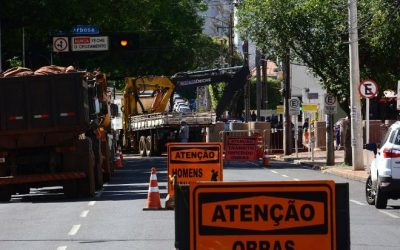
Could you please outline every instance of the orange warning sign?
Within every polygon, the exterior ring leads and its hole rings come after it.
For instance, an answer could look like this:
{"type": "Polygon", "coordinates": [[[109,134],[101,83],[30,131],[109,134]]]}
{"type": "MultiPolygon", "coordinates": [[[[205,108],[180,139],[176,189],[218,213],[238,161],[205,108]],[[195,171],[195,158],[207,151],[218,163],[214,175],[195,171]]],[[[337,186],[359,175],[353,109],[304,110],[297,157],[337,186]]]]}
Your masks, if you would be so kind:
{"type": "Polygon", "coordinates": [[[190,186],[190,250],[211,249],[227,249],[231,250],[264,249],[306,250],[336,249],[335,202],[335,183],[331,181],[300,181],[295,182],[219,182],[195,183],[190,186]]]}
{"type": "MultiPolygon", "coordinates": [[[[168,176],[172,177],[174,174],[177,178],[177,182],[181,184],[199,181],[222,181],[223,175],[222,143],[170,143],[167,145],[168,157],[168,176]]],[[[168,194],[173,195],[174,193],[172,182],[169,182],[168,189],[168,194]]]]}
{"type": "Polygon", "coordinates": [[[225,152],[225,160],[244,161],[253,161],[257,160],[257,137],[255,136],[247,137],[249,136],[243,137],[226,135],[225,152]]]}

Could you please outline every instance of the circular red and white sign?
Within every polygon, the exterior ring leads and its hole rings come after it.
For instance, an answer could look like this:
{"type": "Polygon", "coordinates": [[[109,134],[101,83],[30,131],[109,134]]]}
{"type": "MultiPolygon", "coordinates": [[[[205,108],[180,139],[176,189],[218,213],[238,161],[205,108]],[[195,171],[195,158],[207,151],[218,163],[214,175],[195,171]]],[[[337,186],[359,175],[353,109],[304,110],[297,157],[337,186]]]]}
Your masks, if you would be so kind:
{"type": "Polygon", "coordinates": [[[63,52],[68,51],[69,44],[68,43],[68,38],[66,37],[54,37],[53,40],[53,51],[56,52],[63,52]]]}
{"type": "Polygon", "coordinates": [[[365,98],[372,98],[376,96],[378,91],[378,84],[371,80],[365,80],[361,82],[359,86],[359,91],[362,97],[363,96],[365,98]]]}

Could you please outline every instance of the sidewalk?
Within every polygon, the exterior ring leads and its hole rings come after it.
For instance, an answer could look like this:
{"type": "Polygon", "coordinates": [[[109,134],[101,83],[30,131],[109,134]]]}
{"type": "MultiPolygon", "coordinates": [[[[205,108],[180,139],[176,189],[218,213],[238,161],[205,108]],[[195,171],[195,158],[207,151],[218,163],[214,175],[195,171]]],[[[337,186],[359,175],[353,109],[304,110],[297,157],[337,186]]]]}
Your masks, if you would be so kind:
{"type": "Polygon", "coordinates": [[[296,158],[296,153],[292,153],[291,155],[275,155],[274,160],[292,162],[296,164],[305,165],[317,170],[328,173],[343,177],[349,179],[365,182],[368,176],[368,172],[365,170],[360,170],[354,171],[352,166],[348,166],[344,164],[344,150],[335,150],[334,154],[335,156],[335,166],[326,166],[327,151],[315,150],[313,160],[312,157],[311,152],[299,152],[296,158]]]}

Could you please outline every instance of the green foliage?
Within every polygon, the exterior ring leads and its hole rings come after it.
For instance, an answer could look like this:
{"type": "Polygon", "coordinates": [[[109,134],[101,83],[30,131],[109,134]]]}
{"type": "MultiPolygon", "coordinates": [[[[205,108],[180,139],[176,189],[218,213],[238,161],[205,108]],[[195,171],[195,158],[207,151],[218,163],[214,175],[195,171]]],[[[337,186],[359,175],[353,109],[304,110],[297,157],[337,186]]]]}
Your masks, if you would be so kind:
{"type": "MultiPolygon", "coordinates": [[[[267,109],[276,109],[276,106],[279,105],[283,98],[280,92],[279,93],[281,82],[281,81],[275,79],[269,78],[267,80],[267,85],[268,91],[267,89],[268,96],[267,101],[268,99],[267,109]]],[[[251,81],[250,92],[251,92],[250,96],[255,97],[250,99],[250,109],[254,110],[257,109],[257,105],[256,100],[257,93],[256,82],[256,78],[252,78],[251,81]]],[[[263,88],[265,87],[264,85],[263,88]]]]}
{"type": "Polygon", "coordinates": [[[218,106],[218,102],[221,98],[223,93],[223,91],[226,85],[225,83],[220,83],[218,84],[213,84],[208,87],[211,98],[212,108],[212,110],[216,110],[217,104],[218,106]]]}
{"type": "Polygon", "coordinates": [[[174,1],[152,0],[88,0],[84,1],[72,0],[67,2],[58,0],[42,0],[38,1],[22,0],[20,1],[2,1],[0,12],[2,28],[2,38],[3,58],[8,59],[15,56],[22,57],[21,49],[22,45],[21,29],[25,28],[26,60],[27,66],[34,69],[50,63],[50,56],[52,49],[52,33],[63,32],[68,36],[75,25],[84,24],[97,25],[103,35],[121,32],[134,32],[139,35],[140,47],[138,51],[124,52],[111,51],[101,52],[82,52],[52,53],[53,64],[64,66],[73,65],[78,68],[91,70],[99,68],[108,74],[111,78],[118,79],[126,76],[149,75],[171,75],[177,72],[191,70],[201,67],[207,67],[216,61],[218,54],[213,52],[218,47],[211,40],[202,34],[203,19],[197,15],[197,11],[206,7],[200,0],[180,0],[174,1]]]}
{"type": "MultiPolygon", "coordinates": [[[[257,46],[273,58],[283,58],[285,48],[289,47],[293,60],[304,63],[321,80],[323,85],[328,91],[336,94],[342,107],[348,112],[349,102],[349,79],[348,8],[347,3],[340,0],[267,0],[263,1],[253,0],[246,0],[240,5],[238,13],[240,22],[238,27],[242,35],[256,42],[257,46]]],[[[394,89],[400,76],[400,18],[399,11],[400,1],[376,0],[359,1],[358,15],[360,67],[361,79],[373,79],[384,89],[394,89]]]]}
{"type": "Polygon", "coordinates": [[[13,58],[7,60],[9,63],[11,67],[21,67],[22,65],[22,61],[21,59],[17,57],[13,57],[13,58]]]}

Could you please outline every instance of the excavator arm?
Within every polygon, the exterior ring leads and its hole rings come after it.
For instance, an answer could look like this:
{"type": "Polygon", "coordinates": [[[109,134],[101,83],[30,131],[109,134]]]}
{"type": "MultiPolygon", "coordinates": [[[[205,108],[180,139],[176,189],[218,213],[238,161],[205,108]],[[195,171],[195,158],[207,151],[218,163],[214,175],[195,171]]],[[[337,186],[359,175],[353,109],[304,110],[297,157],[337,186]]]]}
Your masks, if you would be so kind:
{"type": "Polygon", "coordinates": [[[216,114],[218,118],[226,108],[230,106],[235,105],[234,100],[234,96],[241,91],[243,87],[246,83],[248,79],[250,74],[249,70],[247,66],[238,66],[234,67],[207,70],[191,72],[184,72],[178,73],[171,77],[171,80],[175,83],[176,89],[180,89],[188,87],[196,87],[206,85],[219,83],[224,82],[227,84],[225,88],[222,96],[216,108],[216,114]]]}

